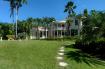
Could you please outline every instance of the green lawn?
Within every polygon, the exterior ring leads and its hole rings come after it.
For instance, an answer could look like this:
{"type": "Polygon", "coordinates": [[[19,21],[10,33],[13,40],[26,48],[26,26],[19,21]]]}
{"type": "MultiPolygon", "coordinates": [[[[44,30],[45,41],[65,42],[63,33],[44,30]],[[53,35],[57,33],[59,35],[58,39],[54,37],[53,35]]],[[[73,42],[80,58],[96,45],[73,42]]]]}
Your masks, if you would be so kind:
{"type": "MultiPolygon", "coordinates": [[[[0,42],[0,69],[59,69],[57,60],[56,58],[58,50],[63,43],[60,41],[43,41],[45,40],[39,41],[35,40],[32,40],[28,41],[4,41],[0,42]]],[[[68,42],[64,42],[65,48],[66,51],[64,52],[66,53],[65,56],[65,61],[69,64],[67,68],[65,69],[105,69],[105,62],[102,61],[90,56],[89,55],[84,53],[77,49],[72,48],[72,47],[71,43],[72,44],[75,42],[66,41],[68,42]]]]}
{"type": "Polygon", "coordinates": [[[66,53],[65,51],[66,55],[65,53],[65,59],[68,64],[69,64],[67,68],[68,69],[105,69],[105,61],[103,61],[91,56],[90,55],[83,52],[77,49],[73,48],[72,44],[74,43],[64,43],[69,45],[65,45],[65,47],[66,53]]]}
{"type": "Polygon", "coordinates": [[[57,62],[55,61],[57,61],[55,57],[56,57],[58,49],[61,43],[57,41],[41,41],[32,40],[28,41],[4,41],[0,42],[0,69],[58,69],[57,62]]]}

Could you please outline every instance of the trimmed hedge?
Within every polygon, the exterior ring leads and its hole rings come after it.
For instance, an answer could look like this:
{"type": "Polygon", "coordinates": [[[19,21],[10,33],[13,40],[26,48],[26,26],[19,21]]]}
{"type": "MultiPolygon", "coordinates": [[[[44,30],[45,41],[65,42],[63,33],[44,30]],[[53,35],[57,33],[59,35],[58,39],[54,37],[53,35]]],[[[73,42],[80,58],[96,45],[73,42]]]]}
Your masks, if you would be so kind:
{"type": "Polygon", "coordinates": [[[78,42],[77,40],[74,46],[74,47],[79,49],[83,51],[92,55],[94,55],[101,58],[105,58],[105,40],[99,40],[95,41],[87,42],[80,40],[78,40],[78,42]]]}

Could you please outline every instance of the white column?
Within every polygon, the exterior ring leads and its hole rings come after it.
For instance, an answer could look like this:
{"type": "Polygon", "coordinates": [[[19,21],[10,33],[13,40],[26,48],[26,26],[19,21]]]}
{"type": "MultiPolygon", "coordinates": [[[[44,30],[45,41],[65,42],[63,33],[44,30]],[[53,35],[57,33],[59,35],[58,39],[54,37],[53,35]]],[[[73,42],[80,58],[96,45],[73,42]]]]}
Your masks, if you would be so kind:
{"type": "Polygon", "coordinates": [[[61,24],[61,26],[61,36],[62,38],[62,34],[63,28],[61,24]]]}
{"type": "Polygon", "coordinates": [[[46,39],[48,37],[47,34],[47,27],[45,31],[46,31],[46,39]]]}

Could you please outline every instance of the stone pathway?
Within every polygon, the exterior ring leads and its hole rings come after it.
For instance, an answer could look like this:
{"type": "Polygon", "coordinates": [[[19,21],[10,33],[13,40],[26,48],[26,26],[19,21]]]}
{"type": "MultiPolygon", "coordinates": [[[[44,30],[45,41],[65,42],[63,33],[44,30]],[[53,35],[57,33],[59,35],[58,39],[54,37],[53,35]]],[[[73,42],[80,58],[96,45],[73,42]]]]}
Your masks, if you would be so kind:
{"type": "Polygon", "coordinates": [[[68,64],[65,62],[64,61],[64,47],[60,47],[59,51],[58,52],[58,56],[56,57],[57,59],[58,64],[60,68],[61,69],[66,69],[68,64]]]}

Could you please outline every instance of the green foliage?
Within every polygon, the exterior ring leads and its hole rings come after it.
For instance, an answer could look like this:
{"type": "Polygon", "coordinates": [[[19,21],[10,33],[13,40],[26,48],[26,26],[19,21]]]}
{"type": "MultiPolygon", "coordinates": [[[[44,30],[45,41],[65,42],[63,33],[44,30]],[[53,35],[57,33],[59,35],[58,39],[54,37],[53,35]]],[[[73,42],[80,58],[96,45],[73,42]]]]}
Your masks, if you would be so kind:
{"type": "Polygon", "coordinates": [[[26,33],[24,32],[22,33],[18,33],[18,39],[26,39],[26,33]]]}
{"type": "Polygon", "coordinates": [[[81,49],[83,52],[88,53],[102,59],[105,59],[105,52],[104,54],[105,50],[105,38],[101,38],[101,39],[94,41],[88,42],[86,43],[85,41],[81,40],[76,41],[75,46],[75,48],[81,49]]]}
{"type": "Polygon", "coordinates": [[[16,8],[17,12],[22,5],[23,4],[27,2],[26,0],[5,0],[3,1],[8,1],[10,5],[11,12],[10,16],[14,16],[14,12],[16,8]]]}
{"type": "Polygon", "coordinates": [[[86,9],[84,9],[84,13],[83,13],[85,17],[88,17],[88,10],[86,9]]]}
{"type": "Polygon", "coordinates": [[[2,38],[3,36],[3,39],[7,39],[6,35],[13,35],[14,33],[13,24],[4,23],[0,23],[0,33],[2,38]]]}
{"type": "Polygon", "coordinates": [[[69,1],[65,7],[64,13],[65,12],[69,13],[68,14],[68,17],[74,16],[75,14],[74,9],[76,9],[76,6],[73,1],[69,1]]]}
{"type": "Polygon", "coordinates": [[[105,33],[104,29],[105,29],[103,26],[105,26],[105,12],[100,12],[92,11],[90,16],[87,17],[83,23],[82,35],[82,39],[86,41],[90,41],[97,40],[99,38],[104,37],[104,33],[105,33]]]}
{"type": "MultiPolygon", "coordinates": [[[[55,22],[55,18],[51,17],[37,18],[30,18],[32,17],[29,18],[25,20],[19,21],[18,19],[17,23],[17,27],[18,38],[23,38],[23,40],[26,36],[29,37],[31,33],[30,30],[35,27],[36,28],[40,27],[41,25],[41,27],[50,28],[49,24],[50,25],[54,20],[55,22]],[[24,33],[25,33],[25,34],[24,35],[24,33]]],[[[6,35],[15,35],[15,31],[13,30],[17,29],[15,28],[16,24],[6,23],[0,23],[0,36],[4,38],[2,39],[7,39],[6,35]]]]}
{"type": "Polygon", "coordinates": [[[94,56],[92,56],[89,54],[80,50],[80,49],[75,48],[74,43],[71,41],[67,42],[65,42],[65,59],[68,64],[68,67],[65,69],[71,69],[69,68],[74,69],[104,69],[105,67],[105,61],[100,59],[98,59],[94,56]]]}
{"type": "Polygon", "coordinates": [[[15,35],[7,35],[5,36],[9,39],[7,40],[14,40],[15,39],[15,35]]]}
{"type": "Polygon", "coordinates": [[[78,39],[75,44],[75,47],[82,50],[84,52],[88,53],[97,57],[100,58],[104,59],[105,57],[105,53],[104,55],[105,49],[105,12],[92,10],[90,15],[89,15],[84,19],[83,24],[81,36],[81,39],[78,39]]]}

